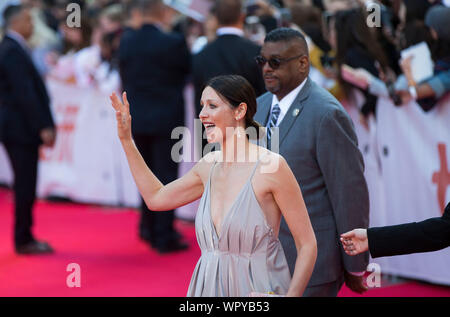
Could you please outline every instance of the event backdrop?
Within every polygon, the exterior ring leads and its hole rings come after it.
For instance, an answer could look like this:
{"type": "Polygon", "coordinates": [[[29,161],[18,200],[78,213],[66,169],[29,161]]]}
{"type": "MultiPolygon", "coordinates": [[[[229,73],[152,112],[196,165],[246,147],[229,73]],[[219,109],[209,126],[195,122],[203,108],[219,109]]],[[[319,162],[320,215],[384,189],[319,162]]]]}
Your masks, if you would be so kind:
{"type": "MultiPolygon", "coordinates": [[[[450,95],[430,112],[425,112],[414,102],[396,108],[389,99],[379,98],[376,119],[372,117],[363,125],[357,107],[361,102],[361,96],[356,95],[353,102],[342,102],[354,121],[359,144],[365,163],[365,174],[370,194],[370,226],[382,226],[422,220],[441,216],[445,205],[450,199],[450,95]]],[[[47,83],[52,100],[52,108],[58,128],[57,142],[53,149],[41,151],[39,170],[38,194],[41,198],[50,195],[63,196],[79,202],[138,207],[140,199],[116,134],[114,112],[109,103],[109,96],[93,88],[82,88],[48,79],[47,83]]],[[[450,272],[447,268],[450,261],[450,248],[435,252],[374,259],[370,261],[380,264],[381,272],[450,285],[450,272]]],[[[12,174],[4,150],[0,145],[0,183],[12,184],[12,174]]],[[[192,132],[193,126],[193,104],[192,85],[187,85],[185,92],[187,114],[186,125],[192,132]]],[[[197,208],[197,201],[180,209],[176,212],[183,218],[192,219],[197,208]]],[[[179,169],[179,175],[183,175],[193,166],[194,162],[182,162],[179,169]]]]}

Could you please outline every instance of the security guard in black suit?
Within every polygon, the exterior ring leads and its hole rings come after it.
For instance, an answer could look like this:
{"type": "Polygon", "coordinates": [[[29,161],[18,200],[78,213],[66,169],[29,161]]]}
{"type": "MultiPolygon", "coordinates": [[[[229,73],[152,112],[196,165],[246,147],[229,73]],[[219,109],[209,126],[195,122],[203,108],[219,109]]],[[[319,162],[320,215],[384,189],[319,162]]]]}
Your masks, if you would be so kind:
{"type": "Polygon", "coordinates": [[[0,45],[0,140],[4,144],[11,163],[14,174],[15,226],[14,235],[15,248],[17,253],[22,254],[48,253],[53,251],[48,243],[37,241],[31,232],[32,222],[32,210],[35,199],[38,161],[38,147],[42,144],[49,146],[54,144],[56,135],[53,121],[49,105],[49,98],[43,81],[35,67],[30,57],[26,41],[32,34],[33,26],[29,9],[22,5],[11,5],[4,10],[4,20],[6,33],[0,45]]]}

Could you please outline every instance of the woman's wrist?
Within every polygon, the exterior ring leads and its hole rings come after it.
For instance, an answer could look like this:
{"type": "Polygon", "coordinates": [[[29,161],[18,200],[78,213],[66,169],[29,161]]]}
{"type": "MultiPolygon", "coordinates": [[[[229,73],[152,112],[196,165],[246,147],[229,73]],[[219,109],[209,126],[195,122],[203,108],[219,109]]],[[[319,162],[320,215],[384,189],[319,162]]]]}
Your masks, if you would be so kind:
{"type": "Polygon", "coordinates": [[[289,289],[287,293],[286,292],[286,297],[301,297],[302,295],[300,290],[294,289],[289,289]]]}
{"type": "Polygon", "coordinates": [[[133,139],[130,137],[128,138],[121,138],[120,141],[123,147],[130,146],[134,145],[133,139]]]}

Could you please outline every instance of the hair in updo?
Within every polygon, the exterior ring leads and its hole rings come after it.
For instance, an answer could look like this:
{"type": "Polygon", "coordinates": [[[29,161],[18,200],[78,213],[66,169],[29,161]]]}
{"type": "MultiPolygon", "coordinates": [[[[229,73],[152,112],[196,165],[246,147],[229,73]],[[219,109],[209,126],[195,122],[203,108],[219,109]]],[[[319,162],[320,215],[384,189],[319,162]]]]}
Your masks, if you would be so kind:
{"type": "Polygon", "coordinates": [[[208,86],[212,88],[227,101],[232,108],[235,109],[242,103],[246,103],[247,109],[245,116],[245,128],[254,127],[256,130],[256,136],[259,140],[261,136],[261,125],[254,120],[253,118],[257,110],[256,94],[250,83],[243,77],[239,75],[222,75],[210,79],[206,86],[208,86]]]}

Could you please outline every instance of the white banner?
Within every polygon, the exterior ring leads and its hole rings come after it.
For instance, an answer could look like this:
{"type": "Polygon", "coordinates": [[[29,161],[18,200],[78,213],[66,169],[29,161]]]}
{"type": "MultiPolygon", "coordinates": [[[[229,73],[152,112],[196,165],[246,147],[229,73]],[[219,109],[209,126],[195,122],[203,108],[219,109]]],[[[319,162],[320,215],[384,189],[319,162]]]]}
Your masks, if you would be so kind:
{"type": "MultiPolygon", "coordinates": [[[[430,112],[425,112],[414,102],[396,108],[389,99],[380,98],[377,107],[377,136],[378,154],[381,160],[383,191],[385,206],[379,213],[371,212],[372,218],[371,225],[390,225],[424,220],[428,218],[441,216],[445,206],[450,199],[450,95],[430,112]]],[[[450,262],[450,247],[437,252],[391,257],[373,261],[380,263],[382,272],[439,283],[450,285],[450,272],[447,267],[450,262]]]]}
{"type": "Polygon", "coordinates": [[[127,164],[126,159],[116,133],[115,113],[110,104],[108,96],[92,88],[83,88],[49,79],[46,84],[52,101],[51,106],[57,130],[57,138],[55,146],[51,149],[42,149],[40,155],[38,183],[38,197],[44,197],[50,195],[66,197],[78,202],[114,205],[139,206],[139,195],[127,164]]]}
{"type": "MultiPolygon", "coordinates": [[[[377,106],[377,119],[370,117],[366,124],[362,123],[357,105],[362,103],[364,97],[356,92],[352,103],[343,103],[354,122],[359,144],[365,163],[365,175],[368,186],[370,199],[370,227],[382,226],[421,221],[433,217],[441,216],[446,203],[450,201],[450,96],[442,101],[431,112],[424,112],[414,101],[397,108],[390,99],[379,98],[377,106]]],[[[447,268],[450,261],[450,247],[441,251],[400,256],[377,258],[370,261],[380,264],[382,273],[423,280],[436,283],[450,285],[450,273],[447,268]]]]}

